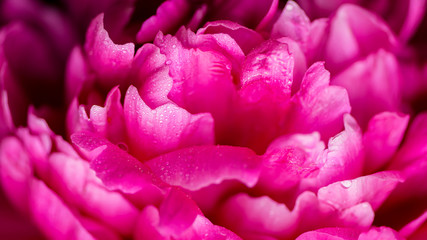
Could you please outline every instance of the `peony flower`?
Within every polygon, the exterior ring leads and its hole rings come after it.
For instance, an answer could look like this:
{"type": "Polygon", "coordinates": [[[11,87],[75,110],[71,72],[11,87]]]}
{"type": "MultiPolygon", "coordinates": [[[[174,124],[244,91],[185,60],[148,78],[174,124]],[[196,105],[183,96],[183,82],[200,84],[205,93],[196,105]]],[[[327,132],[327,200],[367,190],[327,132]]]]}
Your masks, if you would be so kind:
{"type": "MultiPolygon", "coordinates": [[[[427,115],[412,105],[421,93],[414,86],[424,86],[423,69],[414,64],[405,65],[403,60],[415,58],[412,54],[404,55],[410,47],[403,36],[397,37],[386,21],[361,6],[345,4],[336,9],[328,18],[311,21],[297,3],[289,1],[283,6],[276,1],[199,1],[169,0],[152,6],[138,1],[120,2],[108,1],[98,6],[90,1],[80,8],[79,2],[65,1],[64,16],[77,26],[87,29],[83,43],[74,45],[63,68],[63,77],[55,83],[64,85],[63,118],[53,111],[50,122],[39,108],[55,104],[31,100],[41,92],[34,89],[19,91],[9,86],[29,87],[15,76],[5,40],[10,37],[7,26],[0,45],[1,86],[0,130],[0,184],[10,203],[38,229],[33,235],[53,239],[380,239],[416,239],[425,237],[427,188],[421,183],[425,181],[427,115]],[[29,98],[22,107],[12,99],[18,92],[29,98]],[[57,126],[65,126],[58,130],[50,128],[52,118],[57,126]],[[24,123],[16,120],[17,111],[26,119],[24,123]],[[145,10],[156,8],[156,13],[150,17],[145,10]]],[[[50,91],[61,87],[48,84],[50,91]]]]}

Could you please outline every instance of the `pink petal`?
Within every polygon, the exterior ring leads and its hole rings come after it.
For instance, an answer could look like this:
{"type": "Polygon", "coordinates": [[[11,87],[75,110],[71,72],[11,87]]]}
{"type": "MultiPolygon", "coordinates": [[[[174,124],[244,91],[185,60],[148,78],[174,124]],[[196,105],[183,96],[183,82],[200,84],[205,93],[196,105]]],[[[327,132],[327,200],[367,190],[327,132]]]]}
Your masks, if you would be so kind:
{"type": "Polygon", "coordinates": [[[184,147],[196,145],[209,145],[214,143],[213,120],[210,114],[197,114],[193,115],[172,103],[168,103],[153,110],[146,105],[139,95],[135,87],[131,86],[126,93],[124,107],[125,118],[130,144],[130,150],[141,160],[145,160],[152,157],[184,147]]]}
{"type": "Polygon", "coordinates": [[[357,240],[358,234],[360,234],[356,230],[349,228],[321,228],[323,229],[319,229],[312,231],[306,232],[300,235],[296,240],[309,240],[313,239],[320,240],[357,240]]]}
{"type": "Polygon", "coordinates": [[[89,168],[89,163],[83,160],[70,157],[60,153],[55,153],[50,156],[49,160],[51,168],[51,180],[55,190],[65,199],[74,206],[79,208],[87,214],[100,220],[123,235],[131,235],[133,231],[139,211],[119,193],[109,191],[103,187],[102,182],[95,176],[95,172],[89,168]]]}
{"type": "Polygon", "coordinates": [[[358,240],[374,240],[381,239],[400,240],[404,240],[404,238],[399,235],[396,231],[390,228],[386,227],[373,227],[367,232],[361,233],[359,236],[358,240]]]}
{"type": "Polygon", "coordinates": [[[169,0],[162,3],[157,9],[156,15],[152,16],[143,23],[139,31],[136,36],[138,42],[140,43],[152,41],[156,35],[160,31],[166,33],[172,33],[177,30],[180,26],[184,25],[184,21],[187,19],[190,12],[190,3],[185,0],[169,0]]]}
{"type": "Polygon", "coordinates": [[[364,172],[367,173],[375,172],[386,164],[391,158],[394,155],[402,140],[409,120],[409,116],[390,112],[386,112],[375,115],[370,121],[367,130],[363,137],[363,142],[365,154],[364,172]]]}
{"type": "Polygon", "coordinates": [[[280,16],[276,21],[271,32],[271,35],[273,38],[288,37],[300,43],[304,46],[307,40],[309,32],[310,26],[310,21],[303,10],[298,6],[298,4],[293,1],[288,1],[282,12],[280,16]]]}
{"type": "Polygon", "coordinates": [[[33,169],[28,154],[20,141],[14,137],[6,137],[2,139],[0,147],[0,173],[2,189],[3,189],[10,200],[16,207],[22,211],[28,211],[28,203],[30,183],[33,178],[33,169]]]}
{"type": "Polygon", "coordinates": [[[312,65],[307,71],[301,83],[300,91],[292,97],[291,113],[287,113],[292,117],[287,125],[289,132],[310,133],[314,131],[319,131],[323,140],[327,140],[342,129],[342,118],[345,113],[349,113],[351,108],[348,99],[347,92],[343,88],[335,86],[329,86],[329,72],[325,70],[323,63],[318,62],[312,65]]]}
{"type": "Polygon", "coordinates": [[[365,59],[356,62],[348,68],[332,79],[332,84],[344,87],[347,90],[352,108],[352,114],[359,122],[363,129],[365,129],[370,118],[376,114],[385,111],[397,111],[401,110],[400,75],[398,62],[394,55],[383,50],[379,51],[370,55],[365,59]],[[363,84],[358,84],[362,78],[363,84]],[[369,105],[369,108],[365,107],[369,105]]]}
{"type": "Polygon", "coordinates": [[[261,163],[259,157],[253,153],[250,149],[238,147],[226,146],[197,146],[178,150],[170,153],[164,154],[145,163],[152,169],[152,171],[164,181],[169,184],[182,187],[189,190],[194,191],[208,186],[212,184],[218,184],[225,180],[235,179],[240,181],[249,187],[255,186],[260,172],[261,163]]]}
{"type": "Polygon", "coordinates": [[[89,74],[90,74],[89,66],[85,57],[83,51],[80,47],[75,47],[71,52],[66,65],[65,79],[66,93],[66,97],[67,103],[70,103],[74,97],[78,97],[80,92],[83,88],[85,83],[89,82],[91,79],[89,74]]]}
{"type": "Polygon", "coordinates": [[[94,239],[81,224],[73,212],[59,199],[57,195],[42,182],[38,180],[33,180],[31,187],[30,204],[31,212],[35,222],[41,230],[45,233],[48,238],[57,239],[94,239]]]}
{"type": "Polygon", "coordinates": [[[416,233],[416,231],[420,230],[423,226],[425,223],[427,219],[427,211],[426,211],[418,217],[417,218],[406,225],[401,229],[399,230],[399,234],[402,236],[406,238],[409,238],[416,233]]]}
{"type": "Polygon", "coordinates": [[[9,108],[7,92],[1,88],[0,91],[0,138],[2,138],[10,133],[15,127],[13,123],[11,113],[9,108]]]}
{"type": "Polygon", "coordinates": [[[134,54],[134,44],[130,43],[122,45],[117,45],[109,38],[108,33],[104,28],[103,20],[105,15],[99,14],[92,22],[88,30],[86,37],[85,50],[87,54],[88,60],[92,68],[96,73],[100,79],[101,86],[108,88],[110,88],[123,82],[130,69],[134,54]]]}
{"type": "Polygon", "coordinates": [[[107,189],[112,190],[119,190],[125,193],[133,194],[143,189],[148,185],[152,185],[154,182],[160,184],[160,180],[156,179],[149,167],[139,161],[115,145],[98,136],[88,132],[80,132],[72,135],[71,140],[81,151],[85,152],[91,161],[91,168],[95,171],[97,176],[102,180],[107,189]]]}
{"type": "Polygon", "coordinates": [[[343,4],[331,19],[329,37],[325,47],[325,53],[326,67],[334,74],[340,71],[353,62],[363,58],[380,49],[391,50],[396,47],[397,43],[396,38],[386,24],[377,16],[362,8],[355,5],[347,4],[343,4]]]}
{"type": "MultiPolygon", "coordinates": [[[[345,130],[329,140],[328,145],[328,149],[324,151],[326,155],[324,160],[319,160],[324,162],[315,181],[311,183],[321,187],[336,181],[354,178],[360,176],[362,172],[363,163],[361,131],[355,120],[349,115],[344,115],[344,122],[345,130]]],[[[307,179],[308,186],[311,180],[307,179]]]]}

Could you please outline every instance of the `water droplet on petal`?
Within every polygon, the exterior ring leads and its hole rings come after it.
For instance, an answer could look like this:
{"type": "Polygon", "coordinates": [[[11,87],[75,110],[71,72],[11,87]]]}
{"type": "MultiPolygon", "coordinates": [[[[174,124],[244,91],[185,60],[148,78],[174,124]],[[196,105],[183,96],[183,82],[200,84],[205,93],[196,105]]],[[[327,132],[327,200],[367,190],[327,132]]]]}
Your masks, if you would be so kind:
{"type": "Polygon", "coordinates": [[[171,64],[171,60],[167,60],[165,63],[166,65],[170,65],[171,64]]]}
{"type": "Polygon", "coordinates": [[[345,180],[347,181],[342,181],[341,183],[342,187],[346,188],[350,188],[352,184],[351,180],[345,180]]]}

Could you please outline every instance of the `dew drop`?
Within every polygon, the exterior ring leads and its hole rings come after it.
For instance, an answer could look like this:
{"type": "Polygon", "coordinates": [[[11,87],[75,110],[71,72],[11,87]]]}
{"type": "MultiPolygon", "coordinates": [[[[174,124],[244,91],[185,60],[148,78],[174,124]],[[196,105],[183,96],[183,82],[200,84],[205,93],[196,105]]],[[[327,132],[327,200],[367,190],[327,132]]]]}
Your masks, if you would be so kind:
{"type": "Polygon", "coordinates": [[[346,188],[350,188],[352,184],[353,183],[349,180],[345,180],[347,181],[342,181],[341,183],[342,187],[346,188]]]}
{"type": "Polygon", "coordinates": [[[166,65],[170,65],[171,64],[171,60],[167,60],[165,63],[166,65]]]}

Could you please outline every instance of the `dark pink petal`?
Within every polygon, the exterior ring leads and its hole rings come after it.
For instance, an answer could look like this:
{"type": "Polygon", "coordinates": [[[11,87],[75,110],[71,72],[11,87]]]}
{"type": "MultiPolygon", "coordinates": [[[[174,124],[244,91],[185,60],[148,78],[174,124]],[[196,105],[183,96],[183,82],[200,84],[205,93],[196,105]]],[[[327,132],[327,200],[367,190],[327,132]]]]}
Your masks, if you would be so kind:
{"type": "Polygon", "coordinates": [[[127,75],[131,67],[134,54],[134,44],[130,43],[122,45],[116,45],[109,37],[108,33],[104,28],[104,22],[103,24],[104,15],[100,13],[92,22],[88,30],[86,37],[85,50],[87,54],[88,60],[92,68],[99,78],[99,83],[101,86],[110,88],[121,83],[127,75]]]}
{"type": "Polygon", "coordinates": [[[184,25],[184,22],[190,13],[190,3],[186,0],[168,0],[161,4],[157,9],[156,15],[152,16],[143,23],[139,31],[136,36],[137,41],[140,43],[152,41],[159,31],[166,33],[172,33],[177,30],[180,26],[184,25]]]}
{"type": "Polygon", "coordinates": [[[343,4],[331,19],[328,39],[326,45],[325,53],[326,67],[334,74],[340,71],[353,62],[363,58],[380,49],[391,50],[395,48],[397,44],[396,38],[383,20],[367,10],[355,5],[347,4],[343,4]]]}
{"type": "Polygon", "coordinates": [[[133,194],[143,189],[154,182],[160,184],[159,180],[156,179],[149,167],[139,161],[117,146],[98,136],[88,132],[79,132],[81,133],[76,133],[71,136],[72,141],[81,151],[85,152],[91,161],[91,167],[109,190],[119,190],[125,193],[133,194]]]}
{"type": "Polygon", "coordinates": [[[414,220],[409,223],[399,230],[399,234],[404,237],[407,238],[408,238],[418,231],[425,223],[427,219],[427,211],[425,211],[425,212],[414,220]]]}
{"type": "Polygon", "coordinates": [[[48,238],[55,239],[94,239],[81,224],[74,213],[63,203],[61,199],[41,181],[37,180],[33,180],[31,185],[30,206],[33,218],[37,225],[45,234],[48,238]]]}
{"type": "Polygon", "coordinates": [[[213,120],[210,114],[206,113],[192,115],[185,110],[172,103],[168,103],[153,110],[146,105],[139,95],[137,89],[131,85],[128,90],[125,97],[124,110],[127,132],[129,137],[130,149],[140,160],[145,160],[152,157],[184,147],[196,145],[209,145],[214,143],[213,120]]]}
{"type": "Polygon", "coordinates": [[[369,122],[367,130],[363,136],[363,142],[365,155],[364,172],[367,173],[372,173],[384,166],[391,158],[395,153],[402,140],[409,120],[409,116],[390,112],[384,112],[374,116],[369,122]]]}
{"type": "Polygon", "coordinates": [[[315,182],[310,182],[313,180],[307,179],[307,183],[309,187],[312,183],[316,186],[324,186],[333,182],[357,177],[361,175],[363,166],[362,143],[361,131],[355,120],[349,115],[344,115],[344,124],[345,130],[330,139],[328,143],[328,149],[324,151],[326,155],[323,160],[321,158],[319,161],[323,162],[315,182]]]}
{"type": "Polygon", "coordinates": [[[133,83],[137,87],[142,98],[147,105],[153,109],[170,101],[167,97],[172,87],[173,79],[169,75],[169,67],[166,63],[166,56],[160,53],[160,49],[156,46],[151,44],[144,44],[137,52],[133,64],[134,75],[137,80],[133,83]]]}
{"type": "Polygon", "coordinates": [[[403,180],[397,172],[379,172],[374,174],[357,178],[352,180],[347,180],[334,183],[319,189],[318,194],[319,200],[326,202],[337,209],[344,209],[367,201],[375,211],[381,205],[398,183],[403,182],[403,180]]]}
{"type": "Polygon", "coordinates": [[[323,229],[319,229],[312,231],[306,232],[300,235],[296,240],[310,240],[314,239],[319,240],[357,240],[359,233],[358,231],[350,228],[321,228],[323,229]]]}
{"type": "Polygon", "coordinates": [[[271,32],[271,35],[273,38],[288,37],[302,44],[304,48],[308,37],[310,28],[310,21],[303,10],[298,6],[298,4],[293,1],[288,1],[282,12],[280,16],[276,21],[271,32]]]}
{"type": "Polygon", "coordinates": [[[20,141],[14,137],[7,137],[2,139],[0,147],[0,174],[2,188],[10,200],[16,207],[22,211],[28,211],[28,203],[30,183],[33,178],[33,169],[28,154],[20,141]]]}
{"type": "Polygon", "coordinates": [[[13,123],[11,113],[9,108],[7,92],[1,88],[0,89],[0,138],[1,138],[5,136],[12,131],[15,127],[13,123]]]}
{"type": "Polygon", "coordinates": [[[240,181],[249,187],[255,186],[260,172],[261,162],[260,158],[250,149],[230,146],[199,146],[182,149],[159,156],[146,162],[147,165],[152,169],[153,173],[157,175],[164,181],[169,184],[182,187],[189,190],[194,191],[213,184],[218,184],[225,180],[235,179],[240,181]]]}
{"type": "MultiPolygon", "coordinates": [[[[399,22],[398,24],[402,24],[402,26],[399,33],[399,37],[402,41],[406,41],[409,40],[412,35],[416,32],[417,28],[421,23],[423,18],[424,15],[425,17],[427,2],[426,0],[410,0],[407,8],[406,17],[403,23],[399,22]]],[[[391,13],[389,19],[394,19],[394,15],[392,14],[391,13]]],[[[400,9],[398,3],[397,5],[397,11],[401,10],[400,9]]],[[[401,19],[396,19],[397,21],[401,19]]]]}
{"type": "Polygon", "coordinates": [[[329,72],[324,68],[323,63],[318,62],[312,65],[307,71],[301,83],[300,91],[292,97],[292,106],[289,115],[291,116],[288,121],[287,127],[289,132],[310,133],[314,131],[319,131],[323,140],[326,140],[338,133],[342,128],[342,118],[345,113],[349,113],[351,108],[349,102],[346,90],[340,87],[334,86],[329,86],[329,72]]]}
{"type": "Polygon", "coordinates": [[[370,55],[365,59],[356,62],[331,80],[333,84],[344,87],[347,90],[352,108],[352,114],[357,120],[363,129],[365,129],[370,118],[376,114],[385,111],[399,111],[402,109],[401,104],[400,82],[401,82],[398,62],[395,56],[390,53],[380,49],[379,51],[370,55]]]}
{"type": "Polygon", "coordinates": [[[80,217],[79,219],[82,224],[82,225],[95,239],[116,240],[121,240],[122,238],[119,234],[112,229],[90,218],[80,217]]]}
{"type": "Polygon", "coordinates": [[[227,34],[233,38],[241,48],[246,55],[265,40],[263,38],[260,34],[253,30],[245,27],[234,22],[222,20],[218,20],[220,21],[209,22],[202,28],[197,31],[197,34],[227,34]]]}
{"type": "Polygon", "coordinates": [[[89,167],[89,163],[81,159],[70,157],[60,153],[54,153],[49,158],[51,178],[52,184],[57,193],[60,194],[63,199],[67,199],[68,203],[79,208],[87,214],[99,220],[124,235],[131,235],[137,219],[139,211],[119,193],[108,191],[102,184],[101,180],[96,177],[94,171],[89,167]]]}
{"type": "Polygon", "coordinates": [[[404,240],[404,238],[399,235],[396,231],[391,228],[385,227],[373,227],[368,231],[360,234],[358,240],[375,240],[380,239],[399,240],[404,240]]]}

